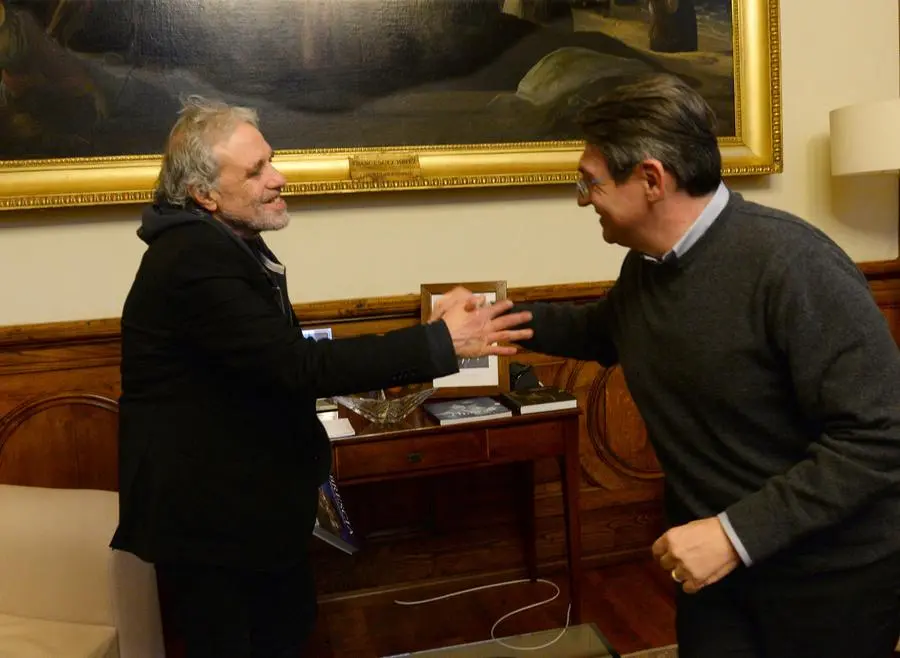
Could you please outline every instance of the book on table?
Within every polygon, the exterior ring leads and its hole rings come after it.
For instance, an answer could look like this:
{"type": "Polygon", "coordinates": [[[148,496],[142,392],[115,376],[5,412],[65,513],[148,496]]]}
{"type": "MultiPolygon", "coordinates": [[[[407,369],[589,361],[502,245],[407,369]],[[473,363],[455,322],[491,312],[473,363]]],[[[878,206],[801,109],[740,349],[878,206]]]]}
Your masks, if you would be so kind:
{"type": "Polygon", "coordinates": [[[470,398],[454,399],[445,401],[428,403],[424,405],[426,411],[430,414],[442,425],[450,425],[454,424],[508,417],[512,416],[511,410],[499,402],[490,397],[480,396],[470,398]]]}
{"type": "Polygon", "coordinates": [[[577,399],[572,393],[551,386],[543,386],[534,388],[511,391],[500,395],[502,402],[511,409],[519,414],[528,414],[568,409],[577,407],[577,399]]]}

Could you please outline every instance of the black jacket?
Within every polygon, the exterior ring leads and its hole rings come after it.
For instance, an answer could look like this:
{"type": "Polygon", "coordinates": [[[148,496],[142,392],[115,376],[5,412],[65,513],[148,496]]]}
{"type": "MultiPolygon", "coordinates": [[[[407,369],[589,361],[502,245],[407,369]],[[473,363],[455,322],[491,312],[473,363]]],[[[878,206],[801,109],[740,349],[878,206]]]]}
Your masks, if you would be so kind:
{"type": "Polygon", "coordinates": [[[111,545],[152,562],[176,560],[259,568],[286,566],[303,558],[314,523],[318,488],[331,468],[329,440],[315,413],[315,398],[418,382],[457,372],[457,361],[445,323],[439,322],[372,336],[318,342],[303,337],[295,315],[283,302],[276,282],[244,240],[205,212],[156,205],[146,209],[139,235],[149,245],[123,308],[119,445],[120,521],[111,545]]]}

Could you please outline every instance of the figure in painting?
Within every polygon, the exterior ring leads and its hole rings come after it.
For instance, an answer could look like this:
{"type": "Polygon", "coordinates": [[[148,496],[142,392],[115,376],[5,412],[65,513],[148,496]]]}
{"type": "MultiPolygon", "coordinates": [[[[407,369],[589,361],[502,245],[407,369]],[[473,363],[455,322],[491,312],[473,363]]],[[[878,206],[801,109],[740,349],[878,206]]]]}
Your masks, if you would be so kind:
{"type": "Polygon", "coordinates": [[[652,50],[662,52],[681,52],[697,50],[698,40],[697,19],[693,0],[649,0],[649,7],[651,15],[650,46],[652,50]]]}

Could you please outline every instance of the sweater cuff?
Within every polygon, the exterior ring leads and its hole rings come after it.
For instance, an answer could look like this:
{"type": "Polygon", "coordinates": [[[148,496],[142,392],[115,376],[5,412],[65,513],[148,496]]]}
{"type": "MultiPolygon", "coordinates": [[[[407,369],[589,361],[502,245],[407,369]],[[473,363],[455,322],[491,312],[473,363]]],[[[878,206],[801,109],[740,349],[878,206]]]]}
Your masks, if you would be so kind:
{"type": "Polygon", "coordinates": [[[726,534],[732,545],[740,557],[744,565],[748,567],[752,565],[752,559],[735,531],[730,521],[726,512],[722,512],[717,517],[721,524],[726,534]]]}
{"type": "Polygon", "coordinates": [[[448,328],[442,319],[425,325],[426,334],[431,363],[435,373],[434,378],[454,374],[459,371],[459,363],[448,328]]]}

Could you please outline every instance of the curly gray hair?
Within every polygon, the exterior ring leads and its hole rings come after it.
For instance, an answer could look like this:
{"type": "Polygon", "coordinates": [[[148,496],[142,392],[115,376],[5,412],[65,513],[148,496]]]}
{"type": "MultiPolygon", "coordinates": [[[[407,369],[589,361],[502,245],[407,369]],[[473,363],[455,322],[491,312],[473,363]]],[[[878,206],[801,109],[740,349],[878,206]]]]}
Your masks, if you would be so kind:
{"type": "Polygon", "coordinates": [[[178,118],[167,139],[160,172],[156,187],[156,197],[164,199],[173,205],[183,207],[194,194],[204,195],[215,188],[219,174],[219,164],[214,152],[215,145],[229,136],[240,123],[247,123],[259,128],[258,112],[250,108],[230,105],[220,101],[211,101],[195,94],[184,100],[178,118]]]}

